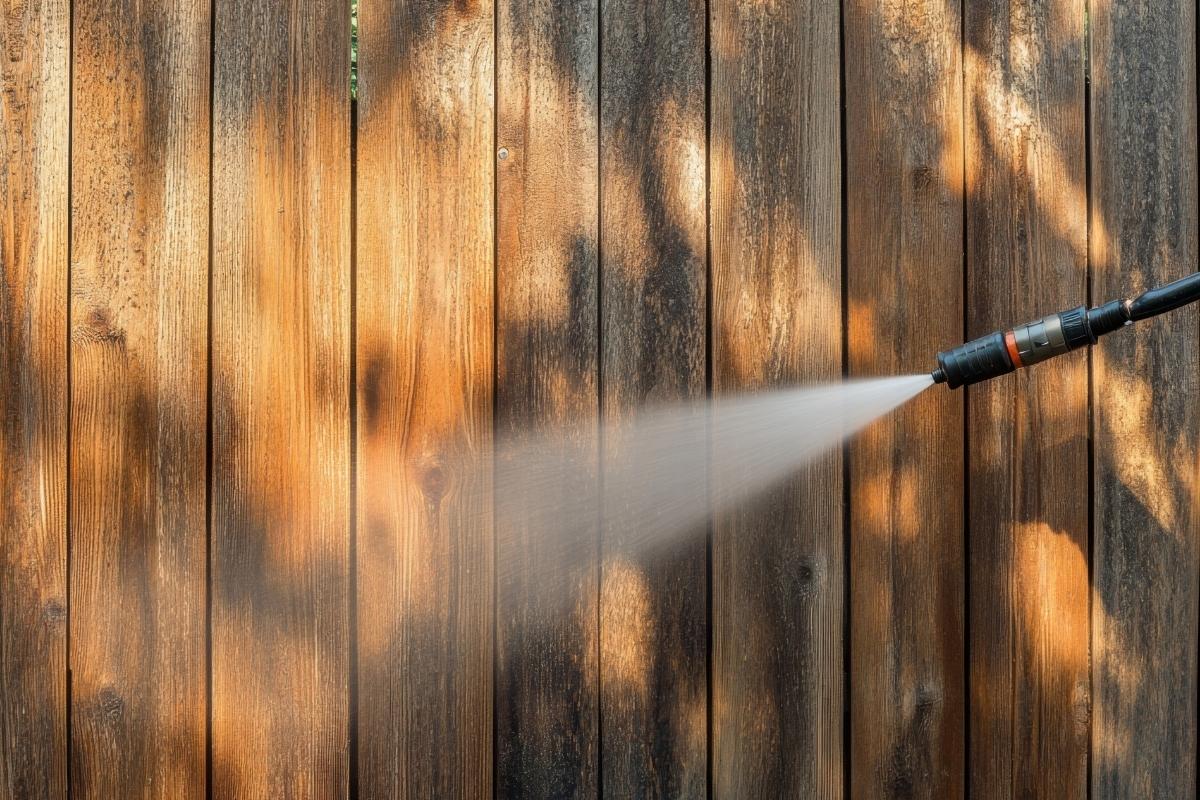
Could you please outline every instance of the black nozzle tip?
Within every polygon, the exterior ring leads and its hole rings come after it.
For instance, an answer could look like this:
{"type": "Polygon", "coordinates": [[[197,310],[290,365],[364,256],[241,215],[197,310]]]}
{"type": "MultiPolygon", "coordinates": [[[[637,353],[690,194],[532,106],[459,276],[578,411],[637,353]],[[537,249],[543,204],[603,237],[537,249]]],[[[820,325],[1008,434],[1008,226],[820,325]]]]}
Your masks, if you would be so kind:
{"type": "Polygon", "coordinates": [[[1015,368],[1007,351],[1004,332],[997,331],[988,335],[937,354],[938,368],[930,375],[935,383],[944,383],[952,390],[1012,372],[1015,368]]]}

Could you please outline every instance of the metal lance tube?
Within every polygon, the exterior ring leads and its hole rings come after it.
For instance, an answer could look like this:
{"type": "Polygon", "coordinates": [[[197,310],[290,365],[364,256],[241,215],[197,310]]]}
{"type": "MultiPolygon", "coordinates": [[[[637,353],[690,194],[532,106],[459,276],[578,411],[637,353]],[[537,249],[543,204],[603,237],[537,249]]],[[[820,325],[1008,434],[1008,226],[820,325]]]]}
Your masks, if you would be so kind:
{"type": "Polygon", "coordinates": [[[938,367],[931,374],[936,383],[945,383],[952,389],[997,377],[1079,348],[1095,344],[1100,337],[1132,323],[1170,311],[1200,300],[1200,272],[1145,292],[1132,300],[1114,300],[1091,309],[1081,306],[1052,314],[1009,330],[997,331],[937,355],[938,367]]]}

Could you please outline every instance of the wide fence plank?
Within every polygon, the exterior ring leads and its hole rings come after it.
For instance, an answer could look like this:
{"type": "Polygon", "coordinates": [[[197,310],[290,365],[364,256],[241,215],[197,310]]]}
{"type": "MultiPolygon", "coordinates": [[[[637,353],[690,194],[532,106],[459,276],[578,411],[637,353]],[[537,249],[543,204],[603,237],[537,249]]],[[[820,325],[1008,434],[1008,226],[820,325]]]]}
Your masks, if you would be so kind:
{"type": "MultiPolygon", "coordinates": [[[[1200,556],[1196,494],[1200,430],[1197,313],[1187,308],[1104,339],[1093,353],[1094,517],[1092,623],[1092,796],[1097,798],[1190,796],[1196,792],[1197,702],[1197,611],[1200,556]]],[[[1094,301],[1122,298],[1197,270],[1196,68],[1194,4],[1181,2],[1140,5],[1104,2],[1091,4],[1092,121],[1092,210],[1090,244],[1094,301]]]]}
{"type": "Polygon", "coordinates": [[[598,465],[596,418],[598,402],[598,258],[597,3],[593,0],[574,2],[500,0],[497,35],[497,380],[496,429],[501,448],[496,475],[497,522],[497,683],[496,687],[497,791],[503,797],[595,797],[599,785],[598,676],[598,507],[594,504],[598,465]],[[518,442],[543,433],[550,444],[535,453],[551,482],[533,491],[518,442]]]}
{"type": "MultiPolygon", "coordinates": [[[[710,207],[712,298],[712,388],[718,408],[721,396],[838,379],[842,371],[841,172],[839,102],[839,8],[826,0],[799,0],[772,4],[713,3],[710,12],[711,96],[710,207]]],[[[843,796],[844,612],[844,548],[842,460],[836,451],[821,458],[782,485],[717,517],[713,530],[712,643],[712,769],[714,794],[720,797],[843,796]]],[[[715,449],[712,463],[720,464],[725,454],[715,449]]]]}
{"type": "MultiPolygon", "coordinates": [[[[851,445],[851,504],[851,787],[855,798],[961,797],[964,785],[963,397],[937,386],[910,405],[868,429],[851,445]]],[[[852,1],[845,5],[847,247],[848,343],[852,377],[914,373],[933,369],[935,352],[962,338],[963,214],[962,86],[958,6],[937,1],[875,3],[852,1]]]]}
{"type": "MultiPolygon", "coordinates": [[[[601,303],[603,456],[600,648],[603,790],[609,796],[705,797],[707,766],[707,521],[690,530],[677,530],[675,498],[663,498],[664,507],[654,508],[638,501],[642,476],[619,429],[641,407],[690,400],[701,403],[706,391],[706,191],[705,4],[699,0],[613,0],[602,4],[601,123],[601,303]]],[[[708,454],[701,441],[691,457],[701,464],[708,454]]],[[[701,481],[695,496],[702,501],[705,487],[701,481]]]]}
{"type": "Polygon", "coordinates": [[[65,798],[67,787],[67,598],[66,533],[68,189],[70,37],[68,3],[64,0],[34,0],[7,6],[0,20],[0,279],[0,485],[0,796],[19,798],[65,798]]]}
{"type": "MultiPolygon", "coordinates": [[[[969,791],[974,798],[1050,797],[1083,798],[1087,794],[1089,598],[1088,581],[1088,355],[1080,352],[969,389],[970,762],[969,791]]],[[[965,4],[965,53],[968,286],[968,337],[973,338],[1087,302],[1087,210],[1084,61],[1084,3],[1078,0],[1048,3],[1001,0],[965,4]]]]}
{"type": "Polygon", "coordinates": [[[118,0],[83,0],[74,4],[71,317],[71,559],[72,775],[74,797],[204,797],[206,762],[206,499],[210,9],[206,2],[175,0],[148,8],[118,0]]]}
{"type": "Polygon", "coordinates": [[[356,186],[357,491],[359,787],[363,797],[484,797],[492,795],[493,551],[490,482],[493,366],[493,10],[490,2],[466,4],[364,0],[360,6],[356,186]]]}
{"type": "Polygon", "coordinates": [[[212,329],[212,790],[215,797],[345,797],[348,781],[350,386],[350,184],[349,7],[325,0],[295,5],[216,0],[214,69],[212,329]]]}

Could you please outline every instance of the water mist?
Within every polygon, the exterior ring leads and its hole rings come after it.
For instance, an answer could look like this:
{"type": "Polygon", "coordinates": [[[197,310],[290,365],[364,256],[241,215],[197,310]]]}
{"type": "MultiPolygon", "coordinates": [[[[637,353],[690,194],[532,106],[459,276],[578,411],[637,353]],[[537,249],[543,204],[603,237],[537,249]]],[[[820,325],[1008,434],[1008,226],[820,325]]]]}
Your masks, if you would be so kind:
{"type": "Polygon", "coordinates": [[[929,374],[798,388],[648,409],[614,425],[576,425],[542,434],[501,440],[497,446],[495,486],[500,580],[534,568],[540,572],[535,581],[568,580],[595,556],[598,532],[620,539],[623,552],[666,549],[690,535],[703,535],[711,515],[770,488],[873,421],[934,385],[929,374]]]}

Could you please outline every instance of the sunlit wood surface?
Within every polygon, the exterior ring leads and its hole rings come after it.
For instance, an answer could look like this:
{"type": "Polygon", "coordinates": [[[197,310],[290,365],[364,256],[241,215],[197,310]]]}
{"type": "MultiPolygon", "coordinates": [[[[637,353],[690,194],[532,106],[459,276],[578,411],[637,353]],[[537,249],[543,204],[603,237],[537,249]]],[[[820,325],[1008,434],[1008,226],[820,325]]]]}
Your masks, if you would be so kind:
{"type": "Polygon", "coordinates": [[[325,798],[343,793],[350,777],[349,726],[351,483],[351,172],[347,52],[350,24],[344,6],[323,0],[297,5],[216,1],[213,37],[211,172],[212,185],[209,458],[210,747],[205,755],[214,798],[325,798]]]}
{"type": "Polygon", "coordinates": [[[807,383],[931,370],[937,349],[1065,307],[1123,297],[1197,268],[1196,8],[1185,3],[886,0],[359,0],[356,93],[351,96],[351,2],[18,0],[0,24],[0,798],[753,798],[1196,797],[1200,483],[1200,331],[1192,309],[1114,335],[1095,348],[957,394],[938,387],[761,497],[724,511],[670,548],[642,549],[656,518],[620,521],[621,498],[592,491],[621,459],[619,431],[639,408],[807,383]],[[566,429],[559,494],[533,502],[510,489],[522,466],[493,445],[566,429]],[[545,547],[547,524],[579,547],[545,547]],[[556,497],[579,513],[546,517],[556,497]]]}
{"type": "MultiPolygon", "coordinates": [[[[1088,354],[1079,351],[1006,381],[995,381],[971,390],[968,405],[968,455],[971,478],[968,501],[969,663],[969,795],[979,798],[1044,797],[1081,798],[1087,797],[1089,628],[1088,623],[1088,354]]],[[[978,337],[1014,321],[1081,304],[1087,297],[1087,191],[1085,123],[1084,2],[1046,4],[971,4],[963,7],[966,157],[967,334],[978,337]]]]}
{"type": "MultiPolygon", "coordinates": [[[[852,764],[876,766],[851,772],[852,797],[963,797],[965,764],[964,651],[964,457],[963,396],[930,391],[866,431],[851,450],[849,479],[851,710],[849,750],[852,764]]],[[[848,372],[855,377],[903,373],[923,368],[942,343],[963,338],[963,99],[960,7],[946,3],[857,2],[846,3],[846,153],[848,372]]]]}
{"type": "Polygon", "coordinates": [[[206,766],[201,754],[206,738],[206,464],[209,201],[209,18],[207,5],[189,0],[160,3],[154,11],[106,0],[74,3],[71,183],[69,564],[71,765],[83,779],[71,787],[77,797],[203,798],[206,766]]]}

